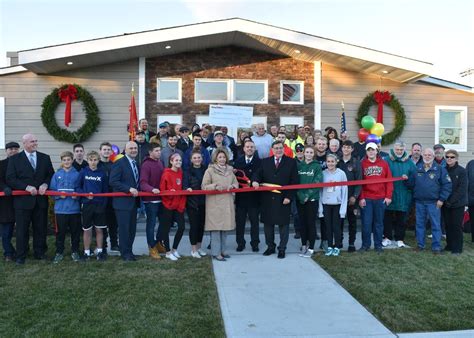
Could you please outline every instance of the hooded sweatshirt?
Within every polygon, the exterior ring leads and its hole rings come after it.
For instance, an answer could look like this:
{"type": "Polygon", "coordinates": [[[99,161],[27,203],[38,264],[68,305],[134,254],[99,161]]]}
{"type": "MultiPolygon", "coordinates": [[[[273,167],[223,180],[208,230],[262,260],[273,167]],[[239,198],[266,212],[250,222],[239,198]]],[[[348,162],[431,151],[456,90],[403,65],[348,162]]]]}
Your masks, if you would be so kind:
{"type": "MultiPolygon", "coordinates": [[[[49,189],[54,191],[71,193],[72,192],[78,192],[79,184],[79,179],[80,175],[77,170],[72,167],[67,171],[61,168],[52,177],[49,189]]],[[[79,198],[74,199],[70,196],[63,198],[60,196],[54,196],[55,202],[54,210],[56,214],[80,214],[80,207],[79,198]]]]}
{"type": "MultiPolygon", "coordinates": [[[[144,192],[152,192],[152,189],[159,188],[162,176],[164,169],[163,163],[159,160],[155,160],[149,157],[146,157],[140,168],[140,190],[144,192]]],[[[155,201],[159,201],[162,199],[157,196],[155,197],[141,197],[144,203],[155,201]]]]}
{"type": "MultiPolygon", "coordinates": [[[[175,172],[170,168],[166,168],[161,178],[159,190],[162,191],[168,191],[172,189],[179,191],[183,190],[183,173],[181,169],[175,172]]],[[[169,210],[176,210],[181,213],[184,212],[186,204],[186,196],[180,195],[174,196],[163,196],[162,199],[163,206],[169,210]]]]}
{"type": "MultiPolygon", "coordinates": [[[[322,181],[322,173],[321,166],[318,162],[313,160],[309,164],[304,161],[297,161],[297,166],[299,181],[300,184],[318,183],[322,181]]],[[[311,189],[299,189],[297,192],[297,198],[299,203],[303,204],[308,201],[315,200],[319,200],[319,194],[320,188],[313,188],[311,189]]]]}
{"type": "MultiPolygon", "coordinates": [[[[330,205],[340,205],[339,214],[342,219],[346,218],[348,199],[348,189],[346,184],[342,186],[324,187],[321,192],[321,196],[319,202],[319,217],[322,218],[323,216],[323,204],[330,205]]],[[[328,169],[323,170],[323,183],[334,182],[338,182],[347,181],[346,174],[341,169],[337,168],[333,173],[328,169]]]]}
{"type": "MultiPolygon", "coordinates": [[[[102,170],[98,168],[95,170],[90,169],[90,167],[86,167],[80,171],[80,192],[85,193],[104,193],[108,192],[108,177],[106,173],[102,170]]],[[[87,197],[83,197],[80,201],[84,204],[103,204],[105,207],[107,203],[107,197],[95,197],[92,199],[88,199],[87,197]]]]}
{"type": "MultiPolygon", "coordinates": [[[[370,180],[387,178],[391,178],[392,176],[388,163],[377,155],[376,161],[372,162],[366,157],[362,160],[361,164],[362,170],[362,180],[370,180]]],[[[361,192],[359,198],[362,199],[382,199],[387,198],[392,199],[393,185],[394,183],[390,182],[388,183],[366,184],[362,186],[361,192]]]]}

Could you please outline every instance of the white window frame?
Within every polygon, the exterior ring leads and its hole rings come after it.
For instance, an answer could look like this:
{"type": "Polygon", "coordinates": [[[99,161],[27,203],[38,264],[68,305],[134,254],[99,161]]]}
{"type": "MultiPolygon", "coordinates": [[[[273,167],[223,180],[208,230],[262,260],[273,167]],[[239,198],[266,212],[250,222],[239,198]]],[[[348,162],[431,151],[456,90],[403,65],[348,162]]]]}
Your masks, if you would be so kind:
{"type": "Polygon", "coordinates": [[[467,133],[468,123],[467,119],[468,115],[468,106],[439,106],[435,106],[435,144],[439,144],[439,138],[440,116],[440,111],[444,110],[448,110],[461,112],[461,129],[462,127],[461,136],[461,141],[459,145],[447,144],[442,144],[447,149],[452,149],[456,150],[460,152],[467,152],[467,133]]]}
{"type": "Polygon", "coordinates": [[[235,80],[230,80],[232,83],[232,103],[253,104],[268,104],[268,80],[251,80],[241,79],[237,79],[235,80]],[[235,85],[238,83],[259,83],[264,84],[264,97],[263,101],[239,100],[236,99],[236,94],[235,85]]]}
{"type": "Polygon", "coordinates": [[[218,79],[200,78],[196,78],[195,81],[195,86],[194,90],[195,98],[195,103],[231,103],[231,96],[232,98],[231,91],[231,87],[230,80],[226,79],[218,79]],[[198,100],[198,85],[196,85],[200,82],[217,82],[226,83],[227,85],[227,100],[198,100]]]}
{"type": "Polygon", "coordinates": [[[182,115],[178,114],[173,114],[175,115],[157,115],[157,126],[159,126],[159,124],[164,122],[166,121],[170,123],[171,124],[182,124],[182,115]]]}
{"type": "Polygon", "coordinates": [[[5,149],[5,97],[0,97],[0,149],[5,149]]]}
{"type": "Polygon", "coordinates": [[[249,104],[268,104],[268,80],[238,79],[223,79],[201,78],[196,78],[195,81],[194,95],[195,97],[195,103],[226,103],[249,104]],[[199,82],[223,82],[227,83],[227,100],[198,100],[197,83],[199,82]],[[255,101],[235,100],[235,83],[262,83],[265,85],[264,90],[265,90],[264,97],[264,101],[255,101]]]}
{"type": "Polygon", "coordinates": [[[285,105],[300,105],[304,104],[304,81],[286,80],[281,80],[280,83],[280,104],[285,105]],[[283,85],[285,84],[299,84],[301,88],[301,91],[300,100],[295,102],[283,101],[283,85]]]}
{"type": "Polygon", "coordinates": [[[181,103],[182,101],[182,79],[180,78],[157,78],[157,102],[160,103],[181,103]],[[161,99],[159,94],[160,84],[162,82],[178,82],[178,99],[176,100],[167,100],[161,99]]]}

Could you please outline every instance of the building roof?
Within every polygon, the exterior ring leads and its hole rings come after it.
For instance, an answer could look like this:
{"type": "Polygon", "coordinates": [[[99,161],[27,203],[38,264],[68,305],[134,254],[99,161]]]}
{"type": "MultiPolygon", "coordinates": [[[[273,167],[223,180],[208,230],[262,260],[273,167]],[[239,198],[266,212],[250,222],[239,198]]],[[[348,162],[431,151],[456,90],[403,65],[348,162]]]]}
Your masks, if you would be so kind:
{"type": "Polygon", "coordinates": [[[232,45],[254,49],[310,62],[317,61],[364,73],[375,74],[399,82],[411,82],[432,75],[433,65],[429,63],[309,34],[239,18],[221,20],[173,27],[100,38],[20,51],[18,53],[19,66],[0,69],[0,75],[20,71],[29,70],[39,74],[49,74],[61,71],[117,62],[140,57],[154,57],[210,48],[232,45]]]}

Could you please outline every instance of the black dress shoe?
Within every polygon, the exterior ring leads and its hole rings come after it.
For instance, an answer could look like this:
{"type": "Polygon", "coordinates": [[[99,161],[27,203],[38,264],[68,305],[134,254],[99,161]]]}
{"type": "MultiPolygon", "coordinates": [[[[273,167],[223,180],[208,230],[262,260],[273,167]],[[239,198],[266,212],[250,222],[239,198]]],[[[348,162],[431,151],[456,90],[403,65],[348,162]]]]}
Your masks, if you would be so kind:
{"type": "Polygon", "coordinates": [[[19,258],[17,259],[16,260],[16,265],[24,265],[25,263],[25,259],[23,258],[19,258]]]}
{"type": "Polygon", "coordinates": [[[285,251],[283,250],[279,250],[277,258],[278,257],[280,259],[286,258],[285,257],[285,251]]]}
{"type": "Polygon", "coordinates": [[[238,252],[242,252],[244,250],[245,246],[246,245],[239,244],[237,247],[236,251],[238,252]]]}
{"type": "Polygon", "coordinates": [[[296,239],[300,239],[301,237],[301,235],[299,231],[296,231],[294,237],[296,239]]]}
{"type": "Polygon", "coordinates": [[[253,252],[259,252],[259,247],[257,246],[253,246],[252,249],[253,252]]]}
{"type": "Polygon", "coordinates": [[[269,256],[275,253],[275,248],[267,248],[263,254],[265,256],[269,256]]]}

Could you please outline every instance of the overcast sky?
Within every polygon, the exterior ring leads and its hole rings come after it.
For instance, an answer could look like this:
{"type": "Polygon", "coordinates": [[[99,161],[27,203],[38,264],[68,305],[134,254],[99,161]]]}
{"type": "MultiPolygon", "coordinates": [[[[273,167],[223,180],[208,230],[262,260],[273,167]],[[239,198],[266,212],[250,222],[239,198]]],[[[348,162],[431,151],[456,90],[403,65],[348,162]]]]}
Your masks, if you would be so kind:
{"type": "Polygon", "coordinates": [[[437,69],[434,76],[474,85],[474,75],[469,78],[458,77],[461,71],[474,67],[474,0],[322,0],[304,1],[226,0],[214,1],[102,0],[59,1],[55,0],[0,0],[0,67],[6,66],[5,51],[15,51],[113,35],[234,17],[240,17],[379,50],[433,63],[437,69]]]}

